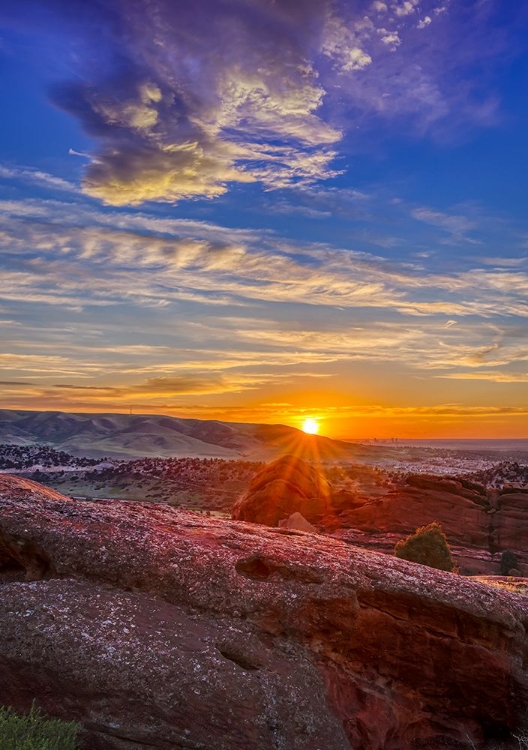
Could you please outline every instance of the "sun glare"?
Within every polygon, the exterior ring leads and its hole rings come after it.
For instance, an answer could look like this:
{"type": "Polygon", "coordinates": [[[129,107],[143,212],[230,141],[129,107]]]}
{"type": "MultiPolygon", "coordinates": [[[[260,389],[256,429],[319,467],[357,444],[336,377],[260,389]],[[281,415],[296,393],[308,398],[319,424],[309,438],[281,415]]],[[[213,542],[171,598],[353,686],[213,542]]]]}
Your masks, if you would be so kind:
{"type": "Polygon", "coordinates": [[[315,419],[311,418],[307,418],[303,423],[302,428],[303,431],[308,434],[317,434],[319,430],[319,423],[315,419]]]}

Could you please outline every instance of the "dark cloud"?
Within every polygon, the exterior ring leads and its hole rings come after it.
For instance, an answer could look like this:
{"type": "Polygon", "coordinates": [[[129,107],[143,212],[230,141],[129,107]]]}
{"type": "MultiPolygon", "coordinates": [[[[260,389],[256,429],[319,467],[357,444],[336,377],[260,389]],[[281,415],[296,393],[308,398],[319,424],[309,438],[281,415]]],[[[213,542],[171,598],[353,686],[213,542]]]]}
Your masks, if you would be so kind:
{"type": "Polygon", "coordinates": [[[54,87],[53,101],[80,119],[86,131],[101,145],[86,173],[85,191],[113,204],[137,203],[146,200],[176,200],[195,196],[212,197],[222,194],[230,181],[274,183],[316,179],[331,173],[332,145],[341,135],[317,115],[325,93],[311,60],[319,44],[330,0],[235,2],[200,0],[191,4],[183,0],[134,1],[128,2],[58,4],[72,24],[78,22],[77,34],[92,39],[101,58],[95,64],[91,55],[80,59],[79,78],[54,87]]]}
{"type": "Polygon", "coordinates": [[[476,100],[459,74],[456,89],[450,76],[461,66],[472,66],[476,55],[486,58],[504,50],[496,36],[486,49],[481,32],[488,22],[480,10],[482,3],[471,0],[451,9],[451,2],[396,0],[392,2],[329,0],[44,0],[28,2],[24,12],[14,9],[3,13],[21,25],[40,24],[39,37],[47,29],[64,59],[71,75],[53,88],[54,103],[77,117],[98,145],[84,176],[84,192],[117,206],[151,200],[176,201],[183,198],[219,196],[231,182],[260,182],[267,188],[312,184],[336,174],[334,159],[338,142],[347,130],[354,130],[368,116],[412,118],[415,129],[423,131],[438,123],[468,119],[488,125],[496,119],[496,101],[488,95],[476,100]],[[34,7],[34,17],[26,9],[34,7]]]}

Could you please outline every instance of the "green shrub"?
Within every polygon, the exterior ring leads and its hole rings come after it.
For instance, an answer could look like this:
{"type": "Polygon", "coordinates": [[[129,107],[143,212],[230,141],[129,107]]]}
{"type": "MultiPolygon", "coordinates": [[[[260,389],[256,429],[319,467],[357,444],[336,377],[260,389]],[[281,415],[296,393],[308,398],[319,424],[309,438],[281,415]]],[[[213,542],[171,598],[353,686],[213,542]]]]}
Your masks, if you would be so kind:
{"type": "Polygon", "coordinates": [[[79,727],[75,722],[63,722],[59,720],[44,717],[37,708],[33,705],[29,714],[21,716],[16,715],[11,708],[0,707],[0,750],[76,750],[78,746],[77,739],[79,727]]]}
{"type": "Polygon", "coordinates": [[[399,558],[441,570],[453,572],[454,564],[451,555],[451,551],[445,535],[441,527],[436,521],[426,526],[417,529],[415,533],[410,535],[404,540],[400,540],[396,545],[394,551],[395,556],[399,558]]]}
{"type": "Polygon", "coordinates": [[[504,576],[508,576],[510,569],[518,569],[518,561],[517,557],[514,552],[510,550],[506,550],[501,554],[500,569],[500,574],[504,576]]]}

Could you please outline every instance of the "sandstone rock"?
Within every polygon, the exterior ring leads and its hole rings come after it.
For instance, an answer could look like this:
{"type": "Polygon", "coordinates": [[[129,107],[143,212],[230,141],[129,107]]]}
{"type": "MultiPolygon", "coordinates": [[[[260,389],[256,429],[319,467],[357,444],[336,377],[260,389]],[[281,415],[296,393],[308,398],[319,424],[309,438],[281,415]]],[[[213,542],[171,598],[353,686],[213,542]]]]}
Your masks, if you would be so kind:
{"type": "Polygon", "coordinates": [[[85,750],[173,748],[199,748],[221,750],[285,747],[297,750],[324,748],[343,750],[350,747],[337,717],[325,705],[325,690],[322,677],[303,645],[291,643],[289,649],[266,644],[250,625],[240,620],[230,620],[228,624],[216,619],[213,614],[194,611],[149,596],[120,591],[82,581],[69,579],[3,585],[0,590],[0,661],[2,670],[1,703],[27,710],[33,699],[50,714],[75,719],[84,725],[85,750]]]}
{"type": "Polygon", "coordinates": [[[7,479],[0,494],[0,554],[3,566],[40,573],[40,579],[0,584],[0,703],[27,709],[33,698],[50,713],[84,723],[86,750],[178,749],[207,750],[396,750],[471,748],[471,742],[493,750],[495,736],[509,737],[520,727],[528,700],[527,598],[478,582],[353,547],[324,536],[208,518],[162,506],[108,501],[95,504],[72,501],[40,488],[21,490],[15,477],[7,479]]]}
{"type": "Polygon", "coordinates": [[[410,475],[407,479],[407,485],[424,489],[448,493],[462,497],[466,497],[474,502],[478,502],[486,508],[487,504],[485,488],[481,485],[469,482],[463,482],[450,478],[424,474],[410,475]]]}
{"type": "Polygon", "coordinates": [[[19,499],[24,500],[30,498],[37,500],[38,499],[60,500],[61,501],[68,500],[65,496],[54,490],[28,479],[14,475],[0,473],[0,496],[6,495],[13,500],[19,499]]]}
{"type": "Polygon", "coordinates": [[[309,533],[318,533],[318,529],[308,522],[299,512],[294,512],[289,518],[279,521],[279,527],[281,528],[292,529],[309,533]]]}
{"type": "Polygon", "coordinates": [[[509,549],[516,553],[522,562],[528,562],[527,550],[528,532],[528,495],[517,492],[510,492],[501,495],[499,499],[499,507],[493,518],[493,541],[497,548],[501,550],[509,549]]]}
{"type": "Polygon", "coordinates": [[[330,488],[323,476],[317,469],[296,456],[284,456],[268,465],[253,478],[246,493],[235,505],[232,512],[233,519],[253,522],[276,527],[280,521],[298,512],[311,523],[316,523],[323,516],[330,512],[330,488]]]}
{"type": "Polygon", "coordinates": [[[442,526],[450,543],[467,547],[488,548],[489,517],[478,504],[463,496],[443,490],[434,489],[420,489],[410,486],[395,490],[390,490],[382,497],[341,512],[338,518],[341,527],[350,527],[366,532],[378,533],[383,532],[397,533],[402,537],[414,532],[418,528],[436,521],[442,526]]]}
{"type": "Polygon", "coordinates": [[[514,576],[507,575],[509,576],[475,576],[471,579],[477,581],[486,583],[490,585],[499,587],[509,591],[513,591],[519,594],[528,595],[528,581],[523,577],[514,576]]]}
{"type": "Polygon", "coordinates": [[[436,521],[442,526],[462,574],[500,574],[501,553],[508,548],[518,556],[521,569],[528,564],[528,500],[525,494],[514,492],[500,494],[496,492],[486,493],[483,487],[474,483],[425,475],[411,475],[404,486],[379,488],[371,498],[364,497],[361,489],[356,493],[342,492],[331,495],[332,511],[318,525],[336,537],[392,555],[395,542],[405,537],[420,527],[436,521]]]}

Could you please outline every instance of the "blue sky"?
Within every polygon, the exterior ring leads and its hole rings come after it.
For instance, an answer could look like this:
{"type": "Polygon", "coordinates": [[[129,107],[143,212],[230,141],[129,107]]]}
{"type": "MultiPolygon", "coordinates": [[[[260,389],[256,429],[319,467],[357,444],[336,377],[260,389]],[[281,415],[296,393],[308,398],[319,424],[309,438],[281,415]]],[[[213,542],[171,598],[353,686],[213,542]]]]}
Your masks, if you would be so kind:
{"type": "Polygon", "coordinates": [[[0,91],[4,104],[0,130],[0,329],[2,333],[0,408],[152,412],[241,421],[300,423],[307,416],[318,418],[326,435],[354,437],[409,436],[527,437],[528,431],[528,223],[526,218],[528,85],[527,13],[521,4],[495,0],[362,2],[317,0],[94,1],[29,0],[0,8],[0,91]]]}

